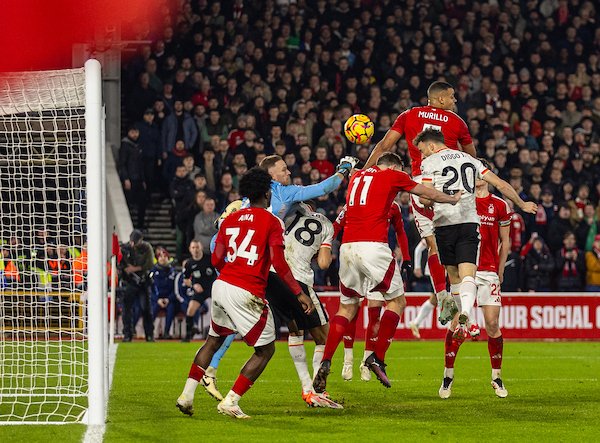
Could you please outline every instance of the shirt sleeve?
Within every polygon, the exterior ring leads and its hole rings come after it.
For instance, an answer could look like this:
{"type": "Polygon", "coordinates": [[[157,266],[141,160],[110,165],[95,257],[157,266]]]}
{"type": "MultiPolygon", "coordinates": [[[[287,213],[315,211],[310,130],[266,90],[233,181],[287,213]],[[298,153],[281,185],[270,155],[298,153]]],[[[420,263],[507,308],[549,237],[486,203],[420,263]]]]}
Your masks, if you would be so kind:
{"type": "Polygon", "coordinates": [[[413,189],[417,184],[417,183],[412,180],[405,172],[401,171],[393,171],[392,186],[398,190],[409,191],[413,189]]]}
{"type": "Polygon", "coordinates": [[[404,134],[404,130],[406,122],[407,115],[409,111],[408,109],[407,111],[405,111],[397,117],[394,123],[391,128],[391,130],[393,130],[401,134],[404,134]]]}
{"type": "Polygon", "coordinates": [[[482,179],[484,175],[486,175],[489,171],[483,164],[482,162],[477,159],[472,158],[470,159],[475,166],[477,173],[477,179],[482,179]]]}
{"type": "Polygon", "coordinates": [[[472,143],[473,143],[473,141],[466,124],[462,118],[458,117],[458,126],[459,124],[458,138],[462,146],[468,145],[472,143]]]}
{"type": "Polygon", "coordinates": [[[284,247],[284,240],[283,236],[284,232],[284,226],[282,221],[274,215],[270,214],[271,216],[270,220],[270,224],[268,236],[268,242],[269,246],[280,246],[284,247]]]}
{"type": "Polygon", "coordinates": [[[511,222],[511,218],[512,214],[508,205],[505,201],[499,198],[498,204],[499,210],[498,221],[499,219],[499,226],[503,227],[506,226],[510,226],[511,222]]]}
{"type": "Polygon", "coordinates": [[[338,216],[333,224],[334,232],[333,237],[336,238],[339,233],[344,227],[346,223],[345,212],[346,214],[346,208],[344,205],[344,207],[338,216]]]}
{"type": "Polygon", "coordinates": [[[433,183],[434,173],[433,169],[431,167],[431,162],[427,160],[429,159],[424,159],[421,164],[421,170],[422,178],[421,180],[423,184],[432,183],[433,183]]]}
{"type": "Polygon", "coordinates": [[[319,217],[319,218],[323,227],[323,239],[320,247],[327,247],[331,248],[333,242],[334,234],[334,229],[332,224],[325,216],[319,217]]]}

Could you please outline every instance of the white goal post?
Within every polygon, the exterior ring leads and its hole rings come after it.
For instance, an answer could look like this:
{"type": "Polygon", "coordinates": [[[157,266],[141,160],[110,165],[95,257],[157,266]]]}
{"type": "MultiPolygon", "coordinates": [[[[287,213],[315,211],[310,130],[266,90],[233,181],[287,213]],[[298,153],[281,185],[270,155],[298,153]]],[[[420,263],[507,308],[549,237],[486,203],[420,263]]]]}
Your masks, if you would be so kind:
{"type": "Polygon", "coordinates": [[[88,59],[84,68],[54,71],[10,73],[0,75],[0,424],[56,424],[83,422],[92,425],[104,425],[108,395],[107,272],[104,118],[102,99],[100,62],[88,59]]]}

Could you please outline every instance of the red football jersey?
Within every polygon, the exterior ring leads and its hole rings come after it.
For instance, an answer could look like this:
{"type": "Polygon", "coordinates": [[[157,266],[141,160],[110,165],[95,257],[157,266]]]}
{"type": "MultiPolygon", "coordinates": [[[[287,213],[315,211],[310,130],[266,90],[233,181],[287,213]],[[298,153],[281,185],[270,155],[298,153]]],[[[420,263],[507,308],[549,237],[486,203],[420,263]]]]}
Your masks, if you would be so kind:
{"type": "Polygon", "coordinates": [[[489,271],[497,273],[499,266],[499,252],[498,248],[499,242],[499,226],[509,226],[511,222],[511,211],[507,203],[503,200],[495,195],[490,194],[485,198],[476,198],[477,212],[480,218],[480,234],[481,238],[480,245],[480,254],[479,258],[478,271],[489,271]]]}
{"type": "Polygon", "coordinates": [[[342,243],[369,241],[388,243],[389,211],[392,203],[399,190],[410,191],[417,185],[406,173],[389,169],[382,170],[377,166],[372,167],[358,172],[351,177],[348,190],[346,204],[346,223],[344,230],[342,243]]]}
{"type": "Polygon", "coordinates": [[[244,289],[264,300],[265,291],[269,270],[271,264],[269,247],[284,246],[284,228],[281,220],[265,209],[249,207],[235,212],[228,216],[223,222],[220,228],[215,242],[224,244],[227,248],[227,262],[222,269],[218,278],[226,282],[244,289]]]}
{"type": "Polygon", "coordinates": [[[461,145],[464,146],[473,143],[466,124],[458,115],[453,112],[429,106],[423,106],[406,110],[399,116],[398,116],[391,129],[404,135],[408,143],[410,158],[411,156],[411,173],[414,178],[421,174],[421,153],[413,144],[414,138],[425,129],[429,128],[438,129],[443,133],[445,140],[445,145],[449,148],[458,150],[457,142],[460,141],[461,145]]]}

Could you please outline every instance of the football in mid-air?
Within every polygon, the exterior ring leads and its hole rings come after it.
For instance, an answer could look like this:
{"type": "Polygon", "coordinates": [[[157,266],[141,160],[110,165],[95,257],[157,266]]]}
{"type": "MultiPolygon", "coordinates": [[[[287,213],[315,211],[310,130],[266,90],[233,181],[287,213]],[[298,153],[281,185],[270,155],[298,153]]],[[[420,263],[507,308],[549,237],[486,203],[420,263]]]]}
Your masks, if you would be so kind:
{"type": "Polygon", "coordinates": [[[364,144],[370,140],[374,133],[374,124],[365,114],[354,114],[345,122],[344,130],[346,138],[351,142],[357,144],[364,144]]]}

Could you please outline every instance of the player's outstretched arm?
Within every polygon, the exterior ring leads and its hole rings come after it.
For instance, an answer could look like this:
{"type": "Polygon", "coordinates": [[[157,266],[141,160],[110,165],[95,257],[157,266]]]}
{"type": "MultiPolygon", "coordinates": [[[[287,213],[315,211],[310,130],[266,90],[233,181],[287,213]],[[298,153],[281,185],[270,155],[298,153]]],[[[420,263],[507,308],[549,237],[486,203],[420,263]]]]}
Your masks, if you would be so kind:
{"type": "Polygon", "coordinates": [[[211,256],[211,261],[212,265],[216,270],[220,272],[225,265],[226,261],[225,261],[227,249],[224,243],[217,242],[219,243],[215,243],[215,248],[211,256]]]}
{"type": "Polygon", "coordinates": [[[401,134],[395,130],[390,129],[386,134],[382,140],[376,145],[363,168],[363,169],[367,169],[375,164],[379,158],[383,153],[391,151],[394,145],[400,140],[401,134]]]}
{"type": "Polygon", "coordinates": [[[527,213],[534,214],[537,212],[537,205],[533,202],[526,202],[522,200],[514,189],[510,184],[496,176],[492,171],[488,171],[482,178],[488,183],[489,183],[501,192],[505,197],[509,199],[525,212],[527,213]]]}
{"type": "Polygon", "coordinates": [[[435,189],[421,184],[417,184],[410,192],[424,198],[440,203],[448,203],[454,205],[459,201],[463,191],[459,191],[453,195],[449,195],[441,192],[435,189]]]}
{"type": "Polygon", "coordinates": [[[304,311],[308,316],[310,314],[316,309],[310,297],[305,294],[294,277],[285,259],[283,246],[269,246],[271,262],[276,271],[277,275],[288,285],[294,294],[296,294],[298,301],[302,304],[304,311]]]}

